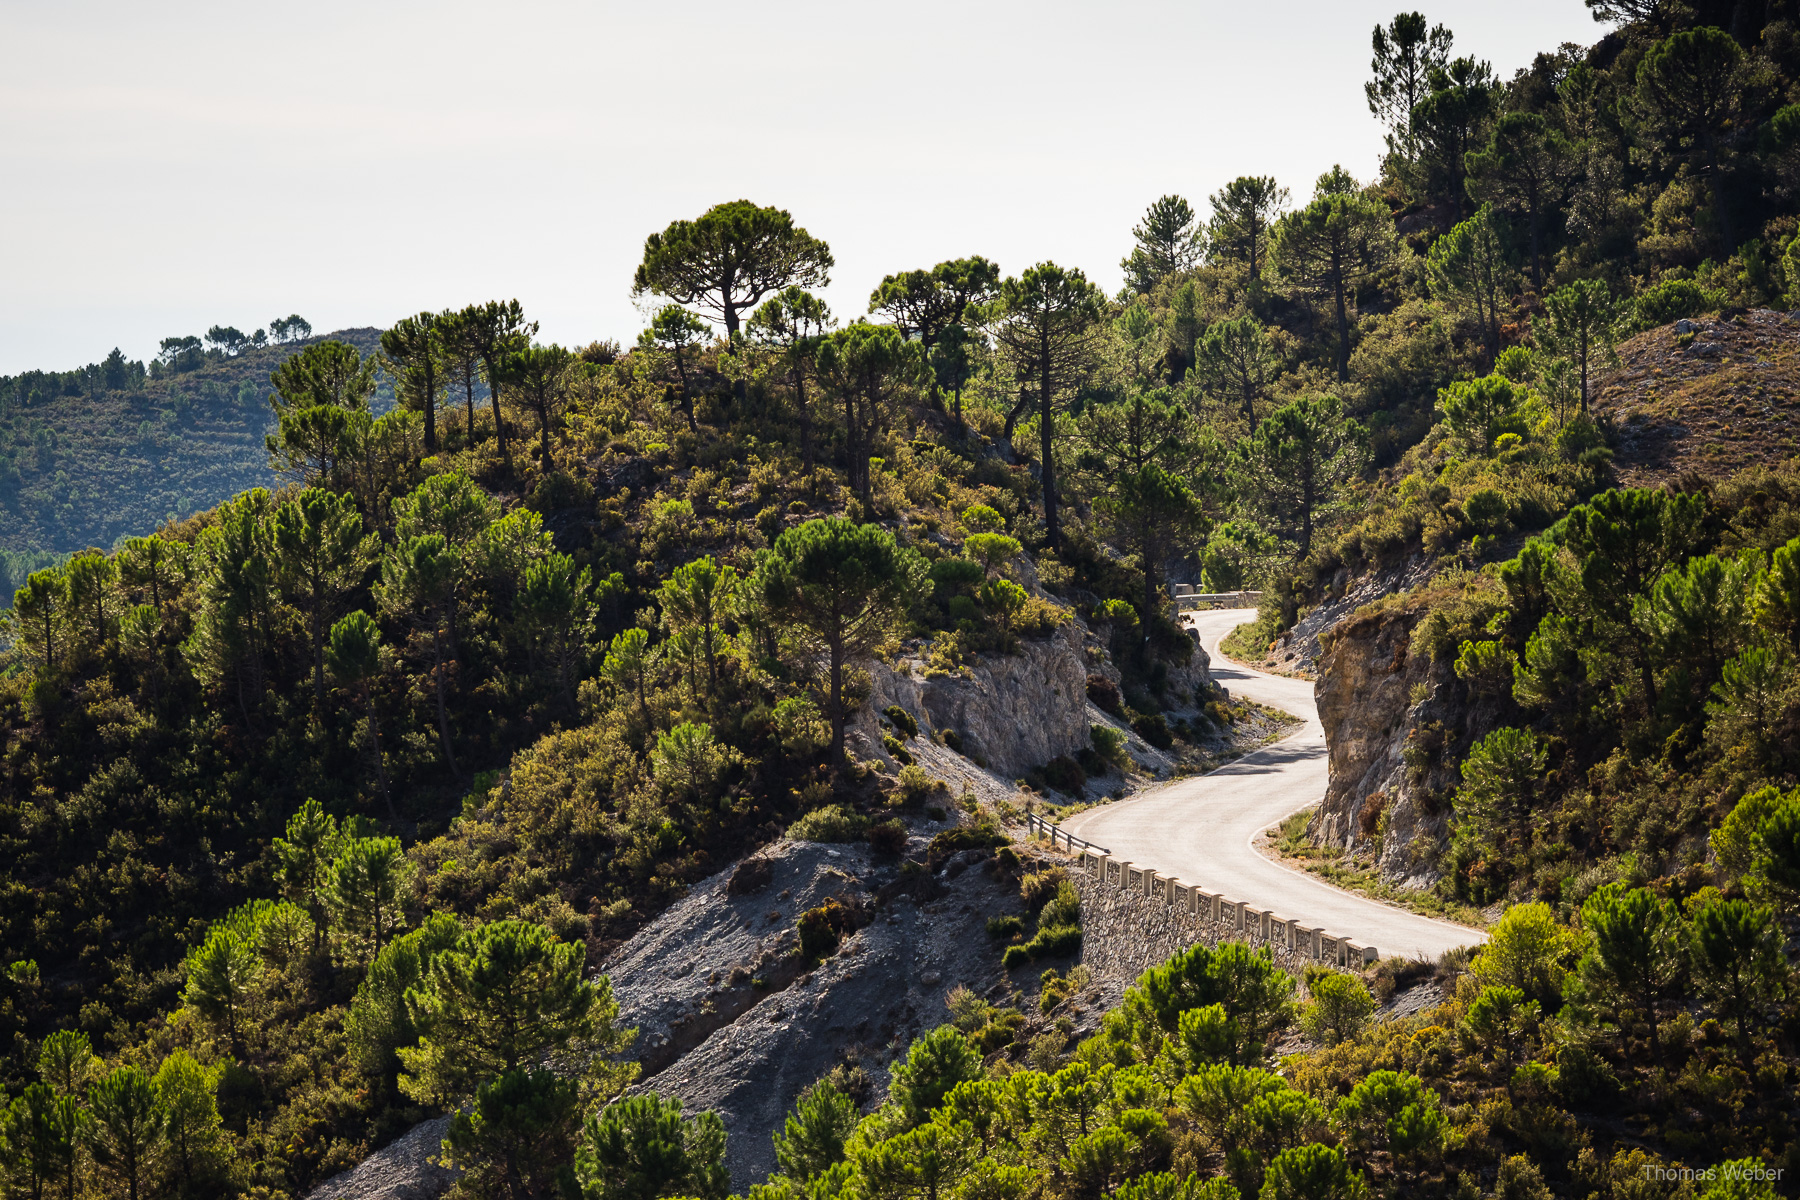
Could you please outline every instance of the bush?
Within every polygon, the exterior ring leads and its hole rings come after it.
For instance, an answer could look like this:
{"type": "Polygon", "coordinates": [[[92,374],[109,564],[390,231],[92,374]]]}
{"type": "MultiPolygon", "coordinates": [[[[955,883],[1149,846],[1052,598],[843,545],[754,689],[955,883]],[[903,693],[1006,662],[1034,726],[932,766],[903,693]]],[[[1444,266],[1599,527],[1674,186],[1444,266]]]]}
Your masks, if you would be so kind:
{"type": "Polygon", "coordinates": [[[803,912],[796,922],[800,952],[804,957],[816,959],[826,957],[835,952],[843,937],[855,929],[854,912],[834,898],[830,898],[821,905],[803,912]]]}
{"type": "Polygon", "coordinates": [[[1027,874],[1021,882],[1020,889],[1021,898],[1032,913],[1036,914],[1056,896],[1061,885],[1067,882],[1067,874],[1060,866],[1044,871],[1027,874]]]}
{"type": "Polygon", "coordinates": [[[1070,795],[1081,795],[1086,783],[1086,775],[1082,767],[1074,760],[1064,754],[1053,759],[1043,767],[1042,774],[1046,783],[1057,790],[1070,795]]]}
{"type": "Polygon", "coordinates": [[[1122,731],[1111,725],[1093,724],[1089,730],[1094,749],[1102,758],[1123,770],[1128,768],[1130,760],[1126,752],[1126,736],[1122,731]]]}
{"type": "Polygon", "coordinates": [[[1005,915],[987,919],[986,931],[990,939],[997,941],[1009,941],[1023,933],[1023,920],[1015,915],[1005,915]]]}
{"type": "Polygon", "coordinates": [[[914,717],[902,707],[896,704],[886,708],[882,713],[897,730],[910,740],[918,735],[918,726],[914,717]]]}
{"type": "Polygon", "coordinates": [[[908,765],[901,769],[898,780],[899,790],[904,804],[917,808],[936,792],[944,789],[944,784],[931,776],[921,768],[915,765],[910,765],[910,760],[908,765]]]}
{"type": "Polygon", "coordinates": [[[788,827],[787,836],[792,840],[831,843],[853,842],[863,836],[867,827],[866,819],[841,805],[829,805],[805,814],[788,827]]]}
{"type": "Polygon", "coordinates": [[[1052,928],[1081,925],[1081,902],[1079,893],[1069,879],[1063,878],[1058,882],[1054,896],[1043,906],[1038,915],[1039,932],[1052,928]]]}
{"type": "Polygon", "coordinates": [[[1040,930],[1025,947],[1032,961],[1071,955],[1079,951],[1083,930],[1077,925],[1062,925],[1040,930]]]}
{"type": "Polygon", "coordinates": [[[884,734],[881,739],[884,750],[896,761],[906,766],[910,767],[913,761],[911,756],[906,750],[900,740],[892,735],[884,734]]]}
{"type": "Polygon", "coordinates": [[[1089,700],[1102,710],[1116,716],[1122,713],[1122,696],[1116,684],[1104,675],[1092,674],[1087,677],[1086,691],[1089,700]]]}
{"type": "Polygon", "coordinates": [[[956,827],[938,834],[931,840],[927,855],[927,865],[934,873],[954,854],[967,849],[983,849],[1007,845],[1008,838],[993,823],[985,821],[977,825],[956,827]]]}
{"type": "Polygon", "coordinates": [[[773,711],[773,721],[777,736],[784,749],[793,754],[804,756],[813,754],[824,748],[830,742],[830,727],[813,701],[805,697],[791,697],[778,702],[773,711]]]}
{"type": "Polygon", "coordinates": [[[1685,279],[1674,279],[1663,281],[1639,294],[1635,302],[1635,325],[1641,330],[1696,316],[1704,312],[1715,310],[1724,302],[1724,296],[1706,291],[1696,281],[1685,279]]]}
{"type": "Polygon", "coordinates": [[[1011,970],[1028,965],[1031,961],[1030,951],[1023,945],[1012,945],[1007,947],[1002,956],[1002,965],[1004,969],[1011,970]]]}
{"type": "Polygon", "coordinates": [[[1111,763],[1091,746],[1086,746],[1077,751],[1075,759],[1085,775],[1091,778],[1106,775],[1111,769],[1111,763]]]}
{"type": "Polygon", "coordinates": [[[1160,750],[1169,749],[1173,743],[1173,736],[1161,714],[1153,714],[1146,716],[1141,716],[1132,721],[1132,728],[1147,743],[1160,750]]]}
{"type": "Polygon", "coordinates": [[[892,819],[870,826],[867,831],[867,842],[876,853],[892,857],[897,856],[904,852],[908,838],[906,826],[897,819],[892,819]]]}
{"type": "Polygon", "coordinates": [[[1302,1026],[1308,1037],[1319,1045],[1334,1046],[1357,1035],[1366,1024],[1375,1007],[1374,1000],[1361,980],[1352,975],[1332,972],[1324,974],[1311,982],[1312,1001],[1302,1015],[1302,1026]]]}

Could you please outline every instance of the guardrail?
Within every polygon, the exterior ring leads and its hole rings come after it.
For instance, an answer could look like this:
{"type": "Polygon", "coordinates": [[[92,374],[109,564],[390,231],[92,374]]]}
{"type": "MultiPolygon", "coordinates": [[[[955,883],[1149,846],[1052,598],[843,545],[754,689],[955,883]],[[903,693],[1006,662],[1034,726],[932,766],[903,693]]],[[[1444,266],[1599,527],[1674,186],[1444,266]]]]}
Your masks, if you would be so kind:
{"type": "Polygon", "coordinates": [[[1359,969],[1379,960],[1378,949],[1340,935],[1216,893],[1116,858],[1109,851],[1066,831],[1042,816],[1027,812],[1025,819],[1028,835],[1046,837],[1054,847],[1062,843],[1079,856],[1080,869],[1107,884],[1116,884],[1121,890],[1158,900],[1220,927],[1222,931],[1280,945],[1306,960],[1347,969],[1359,969]]]}
{"type": "Polygon", "coordinates": [[[1246,591],[1207,593],[1179,590],[1185,585],[1177,585],[1172,594],[1178,612],[1204,609],[1257,607],[1262,595],[1262,591],[1246,591]]]}
{"type": "Polygon", "coordinates": [[[1028,812],[1024,815],[1029,837],[1040,835],[1049,839],[1054,849],[1060,841],[1066,843],[1071,853],[1078,848],[1096,851],[1102,855],[1110,856],[1110,851],[1064,830],[1053,822],[1037,814],[1028,812]]]}

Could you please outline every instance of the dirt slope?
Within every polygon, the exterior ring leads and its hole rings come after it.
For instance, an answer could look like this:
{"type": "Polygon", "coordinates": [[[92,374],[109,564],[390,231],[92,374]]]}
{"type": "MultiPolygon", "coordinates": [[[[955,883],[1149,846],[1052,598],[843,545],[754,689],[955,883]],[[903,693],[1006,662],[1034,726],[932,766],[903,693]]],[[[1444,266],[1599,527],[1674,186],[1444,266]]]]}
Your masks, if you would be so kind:
{"type": "Polygon", "coordinates": [[[1593,405],[1596,417],[1610,424],[1618,474],[1624,486],[1651,486],[1690,471],[1717,478],[1754,464],[1772,465],[1795,455],[1800,428],[1800,316],[1755,309],[1728,320],[1683,321],[1641,333],[1620,346],[1621,367],[1600,378],[1593,405]]]}

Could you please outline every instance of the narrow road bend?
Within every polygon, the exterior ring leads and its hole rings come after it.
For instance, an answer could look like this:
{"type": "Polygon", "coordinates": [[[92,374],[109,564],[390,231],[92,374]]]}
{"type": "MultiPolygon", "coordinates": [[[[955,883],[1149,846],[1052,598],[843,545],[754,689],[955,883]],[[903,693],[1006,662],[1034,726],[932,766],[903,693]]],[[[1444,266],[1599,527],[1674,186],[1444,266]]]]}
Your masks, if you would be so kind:
{"type": "Polygon", "coordinates": [[[1322,801],[1328,782],[1327,748],[1311,682],[1259,672],[1224,657],[1218,643],[1232,628],[1254,617],[1254,610],[1236,609],[1185,614],[1211,658],[1211,674],[1236,697],[1252,700],[1303,718],[1303,725],[1289,736],[1211,772],[1147,789],[1129,799],[1082,812],[1063,824],[1067,830],[1107,848],[1115,856],[1181,880],[1377,948],[1382,956],[1436,957],[1447,949],[1481,943],[1487,936],[1478,930],[1412,913],[1329,885],[1315,876],[1276,863],[1253,848],[1259,834],[1299,810],[1322,801]]]}

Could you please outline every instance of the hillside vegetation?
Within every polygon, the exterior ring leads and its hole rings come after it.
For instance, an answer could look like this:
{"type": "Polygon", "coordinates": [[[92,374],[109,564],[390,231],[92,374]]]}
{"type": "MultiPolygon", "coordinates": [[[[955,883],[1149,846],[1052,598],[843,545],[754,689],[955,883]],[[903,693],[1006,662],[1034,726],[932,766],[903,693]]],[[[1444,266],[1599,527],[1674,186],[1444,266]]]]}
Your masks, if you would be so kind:
{"type": "MultiPolygon", "coordinates": [[[[1793,326],[1771,308],[1800,306],[1800,40],[1781,10],[1590,3],[1612,31],[1503,80],[1417,13],[1378,28],[1368,102],[1391,136],[1377,180],[1333,169],[1299,192],[1247,175],[1210,197],[1210,219],[1169,195],[1131,233],[1125,292],[1109,298],[1073,267],[964,258],[896,270],[848,320],[813,296],[835,268],[829,245],[781,209],[733,200],[649,235],[632,287],[663,304],[633,345],[546,346],[518,300],[403,316],[374,339],[318,339],[263,364],[264,465],[278,480],[171,523],[30,573],[14,597],[0,698],[0,1075],[8,1095],[0,1168],[19,1195],[299,1196],[422,1118],[446,1114],[461,1196],[722,1197],[723,1124],[629,1087],[637,1052],[597,962],[694,885],[778,837],[867,842],[901,886],[766,918],[790,979],[965,855],[1017,884],[1024,908],[986,924],[1006,994],[955,993],[946,1025],[907,1047],[870,1039],[800,1099],[757,1200],[1033,1200],[1545,1196],[1770,1196],[1797,1178],[1793,945],[1800,891],[1800,801],[1792,736],[1800,703],[1800,466],[1781,461],[1793,326]],[[1407,768],[1457,782],[1424,798],[1447,832],[1415,850],[1448,898],[1491,907],[1494,937],[1478,954],[1294,979],[1240,946],[1193,950],[1148,973],[1087,1040],[1059,1022],[1022,1043],[1023,1008],[1083,1004],[1081,898],[1071,881],[1005,844],[1024,792],[951,794],[906,748],[923,734],[902,706],[867,713],[874,660],[906,655],[942,678],[1012,658],[1083,622],[1089,697],[1157,748],[1207,741],[1234,715],[1196,690],[1166,584],[1262,588],[1266,604],[1240,641],[1253,650],[1358,577],[1411,566],[1430,581],[1361,615],[1414,620],[1393,664],[1432,663],[1419,695],[1468,736],[1408,724],[1407,768]],[[1669,419],[1720,434],[1650,473],[1633,429],[1669,419]],[[879,760],[848,754],[855,722],[882,738],[879,760]],[[1433,1004],[1375,1009],[1430,977],[1433,1004]]],[[[1126,766],[1124,733],[1107,724],[1034,774],[1067,790],[1126,766]]],[[[265,354],[220,331],[220,362],[172,370],[203,347],[176,343],[164,376],[183,387],[265,354]]],[[[1387,836],[1378,803],[1351,843],[1387,836]]],[[[806,1037],[805,1012],[767,1034],[806,1037]]]]}
{"type": "MultiPolygon", "coordinates": [[[[177,349],[147,367],[115,351],[103,362],[68,372],[30,372],[0,379],[0,550],[71,553],[92,547],[111,548],[122,537],[148,534],[168,521],[188,518],[250,488],[276,484],[263,441],[272,426],[269,374],[296,350],[320,340],[345,341],[366,354],[378,349],[378,329],[342,330],[326,338],[237,347],[231,355],[177,349]]],[[[385,386],[385,403],[392,404],[392,384],[385,386]]],[[[21,572],[11,579],[12,588],[24,581],[21,572]]]]}

